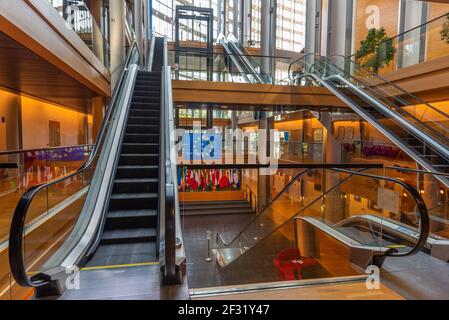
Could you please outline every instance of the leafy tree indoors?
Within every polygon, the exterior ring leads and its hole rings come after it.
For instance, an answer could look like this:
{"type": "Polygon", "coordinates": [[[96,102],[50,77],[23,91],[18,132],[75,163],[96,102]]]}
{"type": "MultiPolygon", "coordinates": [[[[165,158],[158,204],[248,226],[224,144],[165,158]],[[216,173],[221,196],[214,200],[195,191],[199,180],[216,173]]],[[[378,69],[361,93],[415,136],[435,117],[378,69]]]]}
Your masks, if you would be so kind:
{"type": "Polygon", "coordinates": [[[447,43],[449,43],[449,13],[446,17],[446,21],[444,22],[442,26],[442,30],[440,32],[441,36],[441,40],[443,40],[447,43]]]}
{"type": "Polygon", "coordinates": [[[361,41],[361,45],[359,50],[356,53],[355,57],[358,63],[363,67],[372,71],[377,74],[381,68],[388,66],[393,59],[396,51],[393,45],[393,40],[387,36],[385,29],[383,27],[379,29],[374,28],[370,29],[365,40],[361,41]]]}

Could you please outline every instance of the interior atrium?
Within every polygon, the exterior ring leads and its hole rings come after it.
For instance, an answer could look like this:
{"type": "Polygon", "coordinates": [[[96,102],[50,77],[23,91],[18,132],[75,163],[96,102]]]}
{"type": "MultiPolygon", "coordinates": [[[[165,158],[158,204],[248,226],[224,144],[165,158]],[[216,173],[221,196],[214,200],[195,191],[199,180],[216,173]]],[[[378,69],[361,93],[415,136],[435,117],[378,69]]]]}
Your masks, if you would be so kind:
{"type": "Polygon", "coordinates": [[[199,302],[209,300],[449,300],[449,2],[437,0],[0,0],[0,300],[187,300],[199,302]]]}

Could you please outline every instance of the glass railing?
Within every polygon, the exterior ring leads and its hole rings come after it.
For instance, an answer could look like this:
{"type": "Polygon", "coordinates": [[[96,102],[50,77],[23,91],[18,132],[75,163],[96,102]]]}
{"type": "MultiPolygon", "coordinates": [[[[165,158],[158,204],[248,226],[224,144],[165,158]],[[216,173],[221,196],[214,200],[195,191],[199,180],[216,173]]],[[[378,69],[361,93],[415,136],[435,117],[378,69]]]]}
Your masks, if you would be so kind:
{"type": "MultiPolygon", "coordinates": [[[[222,44],[225,50],[230,55],[236,60],[237,64],[241,66],[245,72],[249,74],[253,77],[251,81],[258,83],[263,83],[268,84],[273,82],[273,78],[265,72],[263,72],[258,61],[256,61],[256,57],[250,55],[246,49],[234,35],[231,33],[226,37],[226,41],[222,41],[222,44]]],[[[264,57],[257,57],[259,61],[266,58],[264,57]]],[[[274,59],[268,58],[270,60],[274,59]]]]}
{"type": "MultiPolygon", "coordinates": [[[[428,233],[428,218],[427,209],[418,191],[408,184],[400,180],[376,175],[365,174],[366,169],[359,167],[352,171],[345,169],[307,169],[297,175],[244,227],[240,233],[231,238],[225,239],[218,233],[217,238],[217,259],[221,266],[230,266],[236,264],[241,259],[247,263],[248,257],[255,259],[257,247],[268,245],[272,236],[288,228],[293,218],[300,220],[302,226],[296,237],[285,236],[286,243],[294,241],[301,251],[310,251],[323,236],[336,240],[346,248],[372,251],[374,260],[377,255],[400,256],[413,254],[421,250],[425,245],[428,233]],[[398,224],[404,224],[420,236],[412,239],[401,237],[384,227],[386,220],[398,224]],[[355,217],[372,216],[376,223],[352,223],[355,217]]],[[[318,255],[311,257],[322,266],[326,265],[325,258],[318,255]],[[323,265],[319,259],[323,258],[323,265]]],[[[275,244],[275,250],[282,252],[283,247],[275,244]]],[[[254,264],[259,263],[253,259],[254,264]]]]}
{"type": "Polygon", "coordinates": [[[96,56],[104,65],[104,66],[108,68],[110,64],[110,56],[109,41],[105,36],[102,29],[98,24],[90,12],[86,4],[81,0],[72,0],[68,1],[62,0],[48,0],[50,3],[65,20],[67,25],[74,30],[96,56]]]}
{"type": "MultiPolygon", "coordinates": [[[[386,167],[382,172],[387,176],[400,179],[414,186],[420,193],[429,211],[430,227],[430,236],[436,239],[442,239],[449,240],[449,190],[447,186],[441,182],[439,178],[443,177],[448,178],[449,174],[445,174],[430,172],[423,170],[418,170],[412,167],[402,167],[397,166],[393,167],[386,167]]],[[[367,171],[371,174],[378,174],[381,172],[377,169],[371,169],[367,171]]],[[[448,243],[447,255],[449,258],[449,241],[448,243]]]]}
{"type": "MultiPolygon", "coordinates": [[[[271,79],[260,80],[262,75],[258,71],[243,69],[236,66],[236,61],[247,56],[238,53],[232,54],[218,53],[210,54],[200,53],[193,51],[187,51],[183,50],[179,52],[172,50],[169,53],[169,62],[171,67],[173,80],[207,81],[216,82],[245,83],[258,83],[273,84],[271,79]],[[178,61],[175,60],[178,55],[178,61]]],[[[290,58],[280,57],[270,57],[271,60],[283,63],[278,64],[287,66],[290,62],[290,58]]],[[[276,81],[274,84],[281,85],[289,85],[287,77],[276,81]]],[[[264,58],[259,56],[252,56],[252,60],[264,58]]],[[[288,74],[288,70],[285,70],[284,74],[288,74]]]]}
{"type": "MultiPolygon", "coordinates": [[[[444,57],[449,55],[448,35],[449,19],[449,13],[432,19],[423,24],[406,31],[391,38],[381,43],[375,50],[379,57],[385,57],[387,50],[393,53],[393,57],[392,61],[377,71],[382,74],[390,72],[421,63],[444,57]]],[[[373,54],[366,57],[359,57],[354,53],[350,58],[357,61],[362,64],[366,63],[368,59],[372,61],[376,56],[373,54]]]]}
{"type": "Polygon", "coordinates": [[[423,160],[423,165],[435,167],[435,171],[440,170],[444,172],[447,168],[445,159],[449,156],[448,148],[449,144],[448,129],[440,122],[436,122],[436,117],[449,118],[445,113],[430,105],[425,103],[404,90],[372,73],[362,68],[352,61],[343,57],[334,57],[330,60],[316,55],[307,55],[299,60],[302,64],[302,73],[297,73],[296,78],[315,77],[316,81],[327,86],[356,109],[355,111],[365,118],[375,122],[397,139],[400,139],[402,145],[412,150],[416,161],[423,160]]]}
{"type": "Polygon", "coordinates": [[[12,221],[9,240],[10,267],[15,280],[20,285],[26,287],[37,287],[50,281],[47,277],[42,278],[40,273],[59,267],[79,242],[94,217],[99,217],[95,213],[96,200],[104,177],[110,177],[110,173],[107,165],[117,143],[117,135],[122,131],[126,112],[126,108],[120,107],[129,104],[134,81],[137,74],[138,53],[134,42],[127,59],[123,71],[104,120],[95,145],[86,162],[77,171],[50,182],[30,188],[21,198],[16,208],[12,221]],[[25,227],[36,217],[44,217],[29,227],[25,227]]]}
{"type": "MultiPolygon", "coordinates": [[[[89,156],[92,149],[92,145],[78,145],[80,146],[59,147],[43,149],[23,150],[18,151],[0,152],[0,210],[2,223],[0,227],[0,243],[8,239],[10,224],[14,211],[18,201],[29,188],[66,175],[79,169],[89,156]]],[[[33,220],[38,217],[32,217],[33,220]]]]}

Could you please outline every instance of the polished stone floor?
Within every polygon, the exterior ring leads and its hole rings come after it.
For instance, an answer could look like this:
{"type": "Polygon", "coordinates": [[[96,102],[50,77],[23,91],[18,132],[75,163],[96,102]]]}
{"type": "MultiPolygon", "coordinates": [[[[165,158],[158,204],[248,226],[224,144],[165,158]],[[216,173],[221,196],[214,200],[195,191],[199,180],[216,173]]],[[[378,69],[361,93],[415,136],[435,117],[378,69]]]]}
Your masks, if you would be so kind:
{"type": "MultiPolygon", "coordinates": [[[[212,235],[211,248],[216,248],[215,236],[219,232],[227,242],[236,236],[251,219],[253,215],[215,215],[187,216],[183,217],[183,235],[185,243],[187,260],[187,277],[189,288],[192,289],[221,286],[280,281],[284,280],[278,273],[272,260],[280,250],[291,247],[292,243],[279,232],[273,234],[233,262],[225,268],[221,268],[212,254],[212,262],[205,261],[207,254],[207,247],[206,232],[210,230],[212,235]]],[[[311,279],[328,277],[329,273],[322,266],[318,265],[302,272],[302,279],[311,279]]]]}

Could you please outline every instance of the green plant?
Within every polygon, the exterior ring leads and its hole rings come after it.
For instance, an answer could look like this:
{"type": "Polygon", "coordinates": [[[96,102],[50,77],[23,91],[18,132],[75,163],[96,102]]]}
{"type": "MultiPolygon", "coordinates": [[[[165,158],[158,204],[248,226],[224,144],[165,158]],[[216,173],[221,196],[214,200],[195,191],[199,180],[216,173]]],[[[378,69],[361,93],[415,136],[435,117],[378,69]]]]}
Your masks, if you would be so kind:
{"type": "Polygon", "coordinates": [[[443,24],[442,26],[442,30],[440,31],[441,39],[442,40],[446,41],[446,43],[449,43],[449,14],[447,15],[446,16],[446,20],[443,24]]]}
{"type": "Polygon", "coordinates": [[[393,45],[393,40],[387,36],[386,32],[384,28],[377,29],[373,28],[374,29],[370,29],[365,40],[361,41],[361,45],[359,49],[356,53],[356,59],[359,64],[363,67],[372,71],[376,74],[382,68],[389,65],[393,59],[396,51],[393,45]]]}

